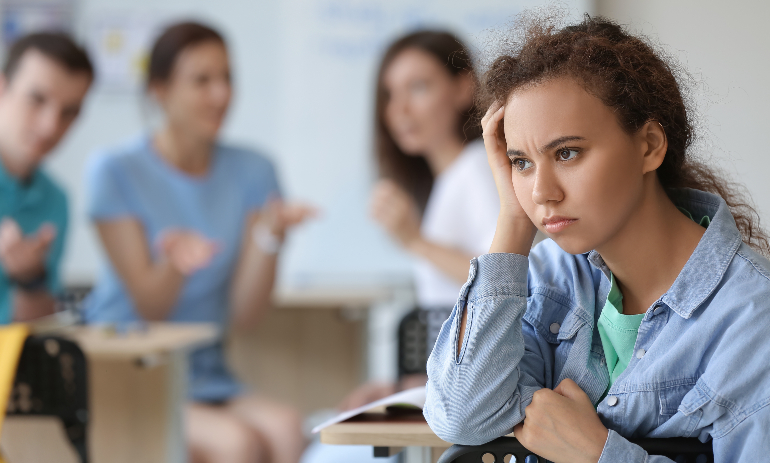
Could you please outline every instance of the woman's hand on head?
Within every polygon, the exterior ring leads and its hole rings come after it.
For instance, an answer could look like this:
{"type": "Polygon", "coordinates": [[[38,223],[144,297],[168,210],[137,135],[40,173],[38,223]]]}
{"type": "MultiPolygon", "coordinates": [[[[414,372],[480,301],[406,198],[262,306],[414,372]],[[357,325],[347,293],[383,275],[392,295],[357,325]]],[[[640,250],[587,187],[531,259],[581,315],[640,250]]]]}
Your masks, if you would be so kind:
{"type": "Polygon", "coordinates": [[[525,409],[526,420],[514,427],[514,435],[525,448],[551,461],[558,462],[572,462],[595,463],[599,460],[608,436],[608,431],[602,423],[590,399],[578,385],[570,379],[564,379],[554,390],[542,389],[535,392],[531,403],[525,409]]]}
{"type": "Polygon", "coordinates": [[[400,243],[403,247],[408,248],[421,238],[420,227],[420,215],[417,205],[408,193],[391,180],[384,179],[377,182],[374,188],[371,203],[371,215],[388,233],[391,237],[400,243]]]}
{"type": "Polygon", "coordinates": [[[217,244],[198,233],[193,231],[178,229],[171,229],[163,232],[158,240],[158,246],[162,254],[171,265],[179,272],[183,275],[187,276],[207,266],[211,261],[218,250],[217,244]]]}
{"type": "Polygon", "coordinates": [[[511,161],[507,154],[507,146],[504,134],[502,129],[505,107],[496,101],[490,107],[481,121],[484,143],[490,167],[492,171],[500,200],[500,210],[495,237],[489,252],[498,252],[515,253],[527,255],[534,239],[537,229],[526,214],[517,197],[512,183],[513,171],[511,161]]]}

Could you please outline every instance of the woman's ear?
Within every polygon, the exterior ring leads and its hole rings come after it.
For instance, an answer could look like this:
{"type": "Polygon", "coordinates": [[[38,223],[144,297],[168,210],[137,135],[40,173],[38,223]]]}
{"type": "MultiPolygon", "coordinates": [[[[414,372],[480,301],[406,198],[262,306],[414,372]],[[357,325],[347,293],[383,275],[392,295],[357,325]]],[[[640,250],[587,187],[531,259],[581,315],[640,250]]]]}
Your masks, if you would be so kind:
{"type": "Polygon", "coordinates": [[[472,74],[467,71],[463,71],[462,73],[458,74],[456,78],[458,90],[456,97],[456,103],[458,111],[464,111],[471,107],[473,103],[475,88],[475,81],[472,74]]]}
{"type": "Polygon", "coordinates": [[[643,156],[643,174],[656,170],[662,163],[665,157],[668,145],[666,135],[662,125],[657,120],[650,120],[643,125],[637,133],[638,138],[643,156]]]}

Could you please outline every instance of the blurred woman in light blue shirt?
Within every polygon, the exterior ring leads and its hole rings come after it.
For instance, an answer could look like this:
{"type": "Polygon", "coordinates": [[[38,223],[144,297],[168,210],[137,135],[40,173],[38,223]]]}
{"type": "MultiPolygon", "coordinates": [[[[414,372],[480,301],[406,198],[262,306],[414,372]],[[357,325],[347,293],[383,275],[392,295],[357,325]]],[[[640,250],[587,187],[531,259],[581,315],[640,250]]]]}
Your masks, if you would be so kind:
{"type": "MultiPolygon", "coordinates": [[[[169,27],[155,43],[150,59],[148,89],[164,113],[166,123],[158,130],[94,156],[88,168],[89,214],[96,226],[109,259],[85,308],[87,322],[179,321],[216,323],[223,331],[229,326],[252,326],[269,307],[278,250],[287,229],[310,215],[309,208],[283,204],[273,163],[254,151],[219,144],[217,137],[231,99],[230,67],[224,41],[218,32],[196,23],[183,23],[169,27]]],[[[299,416],[292,410],[245,391],[228,370],[220,342],[191,354],[190,403],[187,415],[187,430],[192,461],[295,463],[303,447],[299,416]]]]}

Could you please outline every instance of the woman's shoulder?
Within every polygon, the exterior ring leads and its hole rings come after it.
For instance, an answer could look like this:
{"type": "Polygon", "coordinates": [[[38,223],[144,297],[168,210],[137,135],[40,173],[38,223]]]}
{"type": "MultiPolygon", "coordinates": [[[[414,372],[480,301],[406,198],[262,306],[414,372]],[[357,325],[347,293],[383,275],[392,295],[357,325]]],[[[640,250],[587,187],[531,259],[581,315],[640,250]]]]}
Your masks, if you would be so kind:
{"type": "Polygon", "coordinates": [[[457,160],[457,171],[465,173],[467,175],[487,175],[492,178],[491,170],[489,166],[484,145],[480,139],[476,139],[468,142],[457,160]]]}
{"type": "Polygon", "coordinates": [[[148,140],[147,135],[141,134],[125,139],[113,145],[96,149],[89,157],[88,163],[92,169],[101,169],[113,167],[127,167],[139,163],[146,162],[148,150],[148,140]]]}
{"type": "Polygon", "coordinates": [[[274,164],[270,158],[260,150],[229,144],[219,144],[217,147],[218,152],[222,157],[223,161],[230,167],[240,170],[246,169],[250,171],[266,171],[273,172],[275,169],[274,164]]]}

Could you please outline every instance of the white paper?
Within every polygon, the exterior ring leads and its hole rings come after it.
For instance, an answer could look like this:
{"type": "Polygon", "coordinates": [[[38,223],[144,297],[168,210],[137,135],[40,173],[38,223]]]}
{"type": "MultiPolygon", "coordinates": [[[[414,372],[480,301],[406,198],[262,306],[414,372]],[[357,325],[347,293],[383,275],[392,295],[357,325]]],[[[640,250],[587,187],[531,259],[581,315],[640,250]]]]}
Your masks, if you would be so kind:
{"type": "Polygon", "coordinates": [[[342,413],[313,428],[312,432],[316,433],[329,426],[339,423],[362,413],[375,409],[398,404],[408,404],[422,409],[425,403],[426,391],[425,387],[421,386],[403,391],[397,393],[379,400],[351,410],[342,413]]]}

